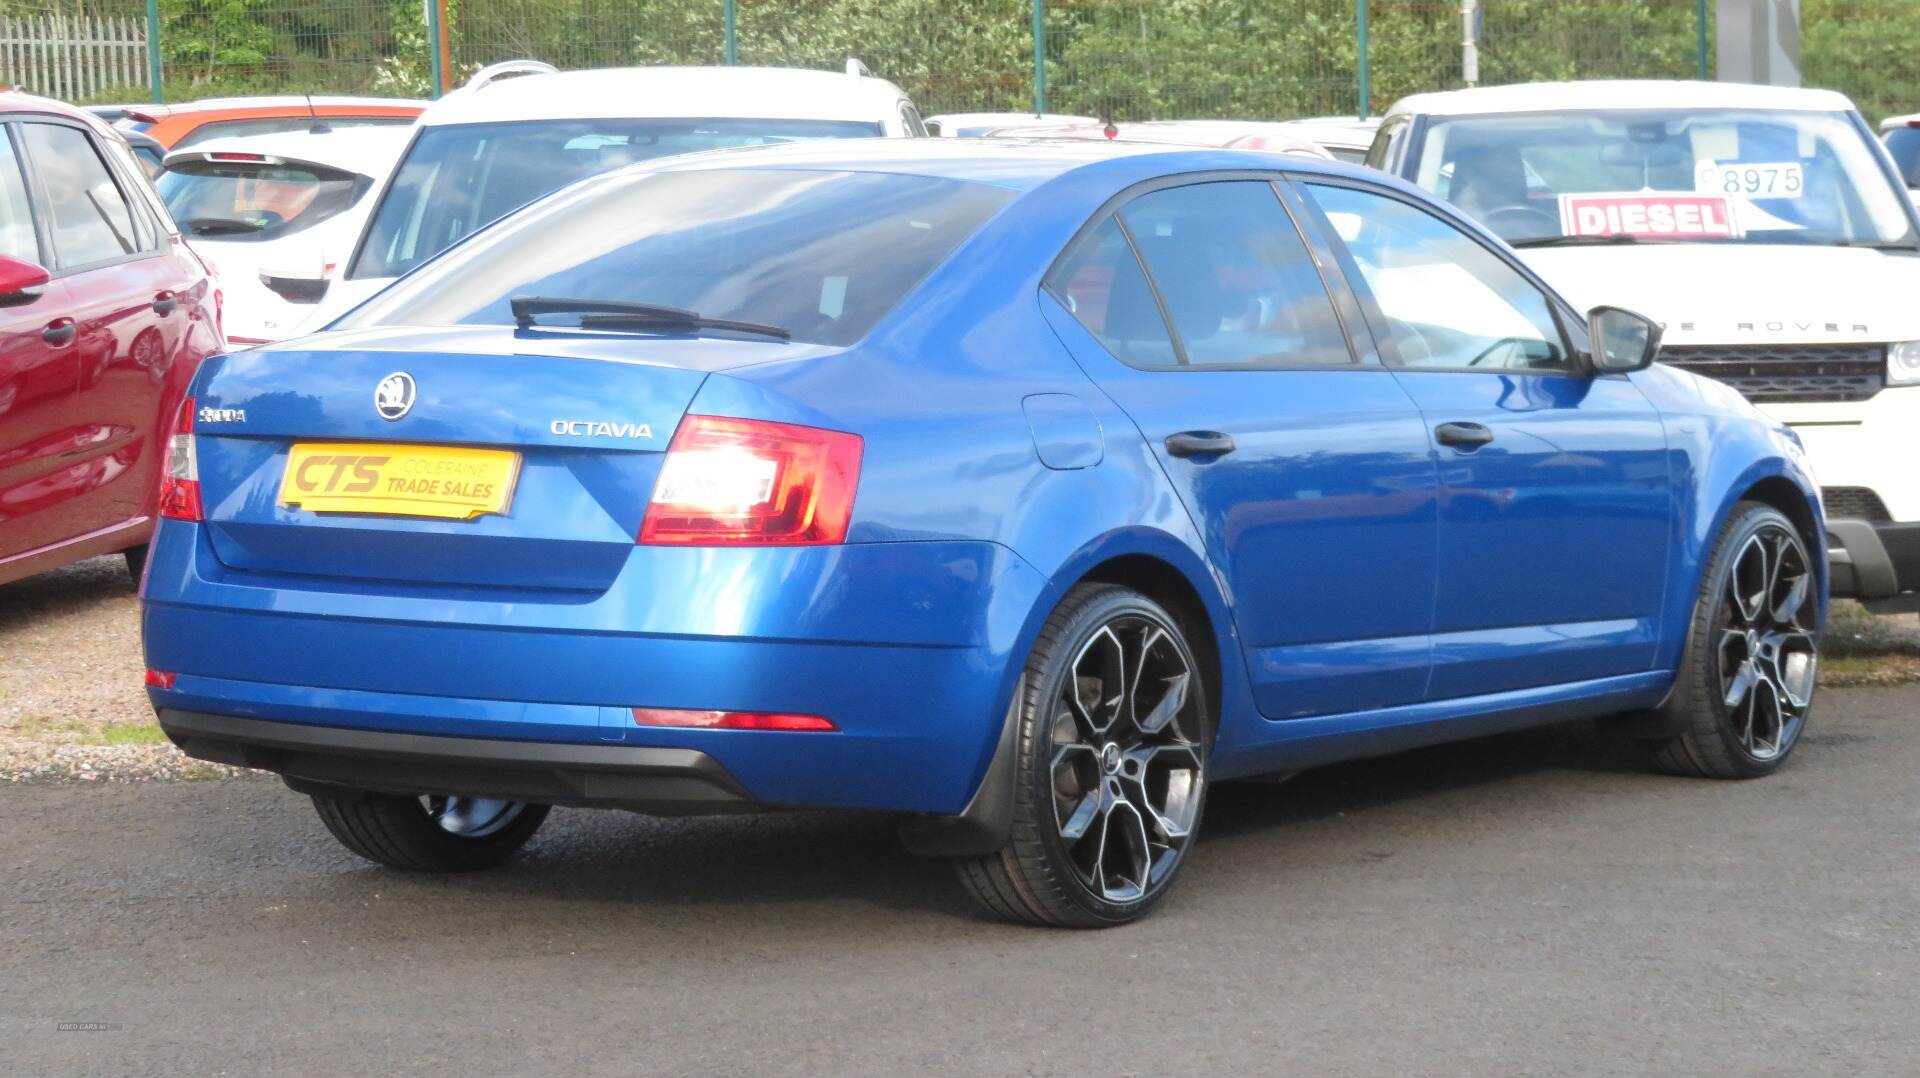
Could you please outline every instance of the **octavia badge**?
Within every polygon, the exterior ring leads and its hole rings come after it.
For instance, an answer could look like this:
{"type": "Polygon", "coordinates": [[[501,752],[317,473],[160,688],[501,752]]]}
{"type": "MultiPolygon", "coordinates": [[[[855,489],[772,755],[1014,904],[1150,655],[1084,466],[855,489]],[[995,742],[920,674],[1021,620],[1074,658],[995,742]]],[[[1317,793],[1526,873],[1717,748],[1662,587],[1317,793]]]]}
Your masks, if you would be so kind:
{"type": "Polygon", "coordinates": [[[405,372],[394,372],[381,380],[376,387],[375,398],[376,410],[381,417],[390,421],[396,421],[407,415],[414,403],[416,395],[416,385],[412,376],[405,372]]]}

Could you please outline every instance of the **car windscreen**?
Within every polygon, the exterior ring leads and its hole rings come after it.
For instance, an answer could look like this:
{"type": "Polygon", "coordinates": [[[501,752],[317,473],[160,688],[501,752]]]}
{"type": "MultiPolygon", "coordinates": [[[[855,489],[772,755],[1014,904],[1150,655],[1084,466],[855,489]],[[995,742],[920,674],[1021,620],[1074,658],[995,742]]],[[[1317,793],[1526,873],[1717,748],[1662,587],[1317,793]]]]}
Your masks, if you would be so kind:
{"type": "Polygon", "coordinates": [[[1720,109],[1712,110],[1604,110],[1435,118],[1416,152],[1416,181],[1518,245],[1577,240],[1733,242],[1812,245],[1855,244],[1911,245],[1915,239],[1906,195],[1894,187],[1852,115],[1840,112],[1720,109]]]}
{"type": "Polygon", "coordinates": [[[347,278],[383,278],[401,275],[492,220],[576,180],[647,159],[715,149],[810,139],[872,137],[884,134],[878,122],[733,118],[717,119],[612,118],[425,126],[407,153],[371,221],[347,278]]]}
{"type": "Polygon", "coordinates": [[[181,161],[155,179],[155,186],[181,230],[191,238],[226,241],[265,241],[312,227],[347,209],[372,186],[370,178],[313,165],[209,161],[181,161]]]}
{"type": "Polygon", "coordinates": [[[1905,182],[1909,187],[1920,188],[1920,127],[1897,127],[1885,135],[1885,144],[1897,164],[1905,182]]]}
{"type": "MultiPolygon", "coordinates": [[[[844,346],[860,339],[937,265],[1013,197],[1006,189],[968,182],[908,175],[822,171],[725,169],[610,176],[558,193],[489,229],[392,287],[338,324],[340,329],[393,325],[515,324],[509,301],[520,295],[658,305],[696,312],[701,316],[780,326],[800,341],[844,346]]],[[[580,314],[541,315],[542,326],[580,325],[580,314]]]]}

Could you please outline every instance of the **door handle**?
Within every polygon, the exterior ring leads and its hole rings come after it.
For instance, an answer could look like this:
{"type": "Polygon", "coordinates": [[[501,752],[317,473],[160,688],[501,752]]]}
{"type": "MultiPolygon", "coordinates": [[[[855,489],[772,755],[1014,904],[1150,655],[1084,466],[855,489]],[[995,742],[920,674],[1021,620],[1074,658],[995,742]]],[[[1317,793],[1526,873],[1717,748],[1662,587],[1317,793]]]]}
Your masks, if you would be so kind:
{"type": "Polygon", "coordinates": [[[77,334],[77,323],[72,319],[60,319],[48,324],[43,330],[41,337],[45,343],[56,346],[63,345],[72,340],[77,334]]]}
{"type": "Polygon", "coordinates": [[[1174,457],[1218,456],[1232,452],[1236,446],[1233,438],[1225,433],[1214,431],[1187,431],[1169,435],[1164,442],[1167,452],[1174,457]]]}
{"type": "Polygon", "coordinates": [[[156,295],[151,305],[154,312],[163,316],[172,313],[178,305],[178,298],[172,293],[163,291],[156,295]]]}
{"type": "Polygon", "coordinates": [[[1494,432],[1482,424],[1470,422],[1450,422],[1442,424],[1435,428],[1435,437],[1440,444],[1464,448],[1475,448],[1494,441],[1494,432]]]}

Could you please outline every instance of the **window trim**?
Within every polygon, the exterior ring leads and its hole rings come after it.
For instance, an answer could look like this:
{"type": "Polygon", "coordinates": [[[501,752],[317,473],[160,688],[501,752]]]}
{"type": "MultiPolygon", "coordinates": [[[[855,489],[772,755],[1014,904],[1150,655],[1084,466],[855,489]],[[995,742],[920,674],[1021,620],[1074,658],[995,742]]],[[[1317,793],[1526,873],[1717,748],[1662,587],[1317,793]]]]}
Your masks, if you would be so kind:
{"type": "Polygon", "coordinates": [[[1428,367],[1409,365],[1399,356],[1391,335],[1380,333],[1386,317],[1346,246],[1309,192],[1301,192],[1305,210],[1334,248],[1340,272],[1358,300],[1386,367],[1416,373],[1447,373],[1590,378],[1598,374],[1587,349],[1575,348],[1568,327],[1570,320],[1577,325],[1579,318],[1562,296],[1521,262],[1487,241],[1478,228],[1439,205],[1425,205],[1395,189],[1343,176],[1295,173],[1288,178],[1305,186],[1316,185],[1344,188],[1391,199],[1450,225],[1510,268],[1541,293],[1570,362],[1565,370],[1521,368],[1428,367]]]}
{"type": "Polygon", "coordinates": [[[1167,366],[1141,366],[1109,351],[1111,358],[1128,368],[1145,373],[1318,372],[1333,371],[1384,370],[1376,349],[1362,347],[1344,313],[1338,289],[1319,259],[1319,249],[1303,224],[1294,214],[1282,190],[1287,174],[1270,170],[1208,170],[1160,176],[1132,184],[1105,200],[1085,221],[1055,257],[1042,276],[1039,289],[1070,313],[1066,296],[1057,285],[1065,264],[1084,247],[1096,241],[1093,236],[1109,217],[1114,220],[1154,298],[1178,363],[1167,366]],[[1349,351],[1350,362],[1343,365],[1262,362],[1226,364],[1191,364],[1160,287],[1119,210],[1137,199],[1164,190],[1212,183],[1250,181],[1266,185],[1297,233],[1314,266],[1349,351]]]}
{"type": "MultiPolygon", "coordinates": [[[[152,244],[118,256],[72,265],[66,264],[54,236],[51,206],[47,196],[48,189],[35,154],[26,144],[23,130],[15,135],[16,152],[23,152],[30,192],[35,208],[36,231],[40,234],[46,261],[42,263],[51,281],[156,257],[166,249],[163,240],[171,234],[156,221],[149,221],[152,244]]],[[[81,134],[116,188],[128,210],[129,220],[145,212],[145,201],[130,193],[127,180],[100,146],[98,135],[84,124],[53,114],[33,114],[8,119],[9,128],[37,124],[68,128],[81,134]]]]}
{"type": "Polygon", "coordinates": [[[13,130],[19,125],[10,118],[0,124],[0,139],[6,139],[20,174],[27,203],[28,216],[37,247],[35,264],[49,271],[49,279],[53,276],[48,255],[51,248],[50,226],[42,206],[41,193],[37,177],[26,154],[23,139],[13,130]]]}

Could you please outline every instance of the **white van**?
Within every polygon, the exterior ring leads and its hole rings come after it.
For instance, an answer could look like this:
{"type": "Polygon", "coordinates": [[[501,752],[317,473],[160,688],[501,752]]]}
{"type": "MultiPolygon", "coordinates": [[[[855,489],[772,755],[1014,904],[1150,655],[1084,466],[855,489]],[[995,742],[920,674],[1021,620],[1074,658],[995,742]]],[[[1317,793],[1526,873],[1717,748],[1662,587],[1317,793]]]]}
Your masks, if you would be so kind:
{"type": "Polygon", "coordinates": [[[317,330],[406,272],[498,217],[580,178],[647,159],[724,148],[809,139],[922,136],[922,119],[904,91],[851,60],[843,72],[743,67],[657,67],[560,72],[533,61],[512,61],[492,66],[423,112],[397,169],[376,195],[375,207],[342,271],[330,283],[302,331],[317,330]]]}
{"type": "Polygon", "coordinates": [[[1623,81],[1520,85],[1411,96],[1388,110],[1367,161],[1448,199],[1507,241],[1580,309],[1609,303],[1639,311],[1666,325],[1662,362],[1728,383],[1801,437],[1823,486],[1834,594],[1858,596],[1880,611],[1920,609],[1920,472],[1913,467],[1915,432],[1920,429],[1920,222],[1887,153],[1847,98],[1831,91],[1716,83],[1623,81]]]}

